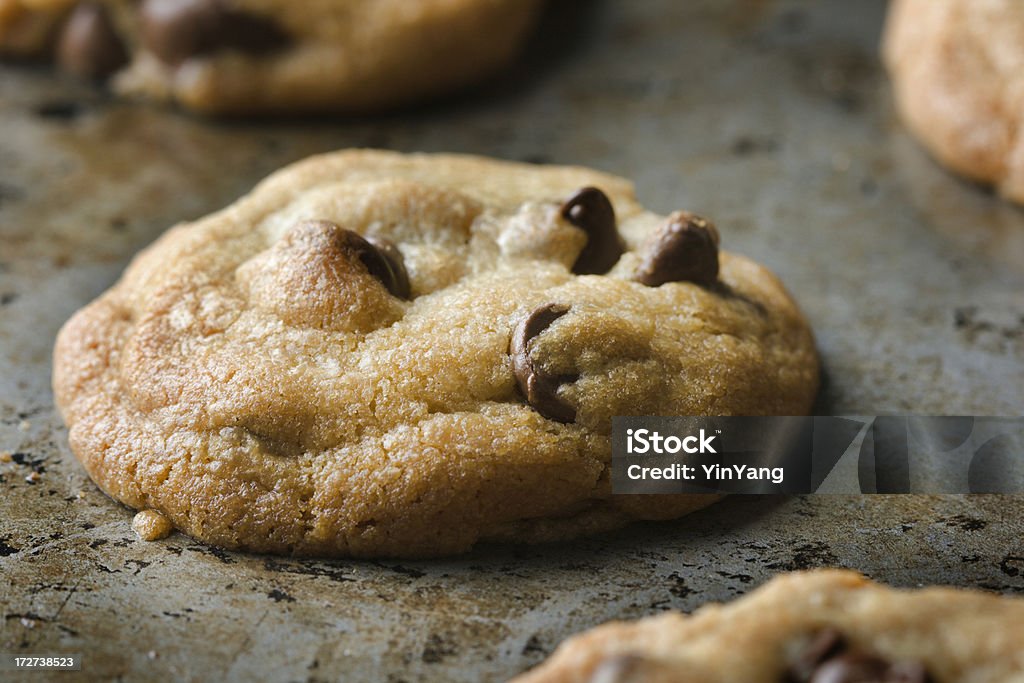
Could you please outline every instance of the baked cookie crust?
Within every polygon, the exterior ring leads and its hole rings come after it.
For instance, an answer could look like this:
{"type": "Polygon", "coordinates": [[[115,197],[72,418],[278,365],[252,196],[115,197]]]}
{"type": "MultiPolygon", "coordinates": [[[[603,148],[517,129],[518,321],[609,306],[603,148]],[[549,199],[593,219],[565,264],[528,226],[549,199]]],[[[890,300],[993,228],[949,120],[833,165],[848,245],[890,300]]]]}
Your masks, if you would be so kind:
{"type": "Polygon", "coordinates": [[[896,108],[907,126],[942,164],[972,179],[995,186],[1002,195],[1017,202],[1024,202],[1024,81],[1024,5],[1016,0],[895,0],[891,3],[883,40],[883,57],[892,80],[896,108]]]}
{"type": "Polygon", "coordinates": [[[872,681],[954,683],[1019,683],[1024,680],[1024,600],[974,591],[945,588],[896,590],[873,583],[852,571],[822,570],[782,575],[735,603],[707,605],[690,615],[670,613],[633,622],[612,622],[566,640],[544,664],[513,680],[517,683],[735,683],[779,683],[807,681],[872,681]]]}
{"type": "Polygon", "coordinates": [[[640,207],[627,180],[583,168],[530,165],[463,156],[346,151],[310,158],[277,172],[236,203],[199,221],[174,227],[135,258],[117,284],[74,316],[58,334],[54,362],[54,388],[74,452],[103,491],[132,508],[158,510],[180,530],[215,545],[265,552],[331,556],[432,556],[463,552],[480,540],[548,541],[616,528],[636,519],[671,519],[713,502],[710,496],[611,496],[609,475],[611,416],[623,414],[807,414],[817,391],[818,363],[811,332],[793,301],[773,274],[747,258],[722,251],[714,267],[666,269],[657,256],[676,245],[707,260],[717,238],[708,222],[681,211],[665,219],[640,207]],[[705,281],[638,282],[652,273],[705,281]],[[542,312],[549,304],[566,309],[552,320],[542,312]]]}

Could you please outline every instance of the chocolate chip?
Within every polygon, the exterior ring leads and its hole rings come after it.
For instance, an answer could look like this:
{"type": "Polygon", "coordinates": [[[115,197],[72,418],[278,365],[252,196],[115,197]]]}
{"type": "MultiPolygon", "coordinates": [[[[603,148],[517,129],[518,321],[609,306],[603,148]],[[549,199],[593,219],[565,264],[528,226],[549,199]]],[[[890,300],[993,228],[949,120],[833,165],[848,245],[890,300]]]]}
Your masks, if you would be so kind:
{"type": "Polygon", "coordinates": [[[588,240],[573,266],[572,271],[578,274],[600,274],[608,272],[616,263],[624,250],[624,244],[617,230],[614,209],[608,197],[600,190],[594,187],[585,187],[577,192],[564,203],[561,209],[561,215],[572,224],[585,232],[588,240]]]}
{"type": "Polygon", "coordinates": [[[351,230],[341,229],[337,234],[337,244],[339,249],[351,252],[366,268],[370,275],[377,279],[396,297],[408,299],[410,294],[409,282],[402,257],[396,246],[387,240],[377,239],[379,246],[351,230]]]}
{"type": "Polygon", "coordinates": [[[568,423],[574,422],[576,418],[576,409],[561,400],[557,395],[558,386],[576,380],[574,376],[554,376],[547,374],[535,365],[529,353],[529,342],[539,335],[555,321],[570,311],[568,304],[548,303],[535,309],[518,324],[513,332],[509,350],[512,360],[514,373],[520,390],[529,404],[539,413],[545,417],[559,422],[568,423]]]}
{"type": "Polygon", "coordinates": [[[847,652],[827,660],[817,668],[810,679],[810,683],[897,683],[898,679],[891,677],[891,666],[884,660],[856,652],[847,652]]]}
{"type": "Polygon", "coordinates": [[[393,277],[393,286],[388,286],[389,291],[399,298],[409,299],[411,294],[411,286],[404,263],[404,258],[397,246],[388,239],[379,237],[367,237],[367,241],[377,249],[387,262],[393,277]]]}
{"type": "Polygon", "coordinates": [[[887,667],[885,663],[873,658],[848,653],[839,655],[824,662],[816,668],[809,679],[809,683],[847,683],[880,681],[887,667]]]}
{"type": "Polygon", "coordinates": [[[220,3],[213,0],[144,0],[140,10],[140,32],[143,44],[163,62],[174,65],[182,62],[190,57],[212,51],[216,45],[223,12],[220,3]]]}
{"type": "Polygon", "coordinates": [[[825,629],[811,638],[790,667],[787,680],[793,683],[933,683],[922,663],[907,661],[891,662],[883,658],[869,654],[846,643],[839,633],[833,629],[825,629]]]}
{"type": "Polygon", "coordinates": [[[77,5],[68,18],[61,32],[57,47],[57,60],[62,69],[80,78],[97,79],[105,78],[128,62],[127,52],[114,27],[106,8],[101,4],[94,2],[84,2],[77,5]]]}
{"type": "Polygon", "coordinates": [[[162,61],[171,65],[177,65],[191,57],[205,55],[220,49],[232,48],[248,52],[266,52],[284,45],[288,38],[279,26],[268,19],[231,8],[222,0],[145,0],[140,11],[140,30],[143,44],[162,61]]]}
{"type": "Polygon", "coordinates": [[[792,677],[799,681],[808,681],[821,663],[831,657],[838,655],[845,649],[846,645],[841,635],[835,628],[825,628],[814,635],[801,650],[791,666],[792,677]]]}
{"type": "Polygon", "coordinates": [[[718,252],[719,234],[711,221],[685,211],[677,211],[670,215],[664,225],[645,245],[642,261],[634,275],[635,280],[647,286],[657,287],[665,283],[687,281],[706,286],[713,284],[717,280],[719,269],[718,252]]]}

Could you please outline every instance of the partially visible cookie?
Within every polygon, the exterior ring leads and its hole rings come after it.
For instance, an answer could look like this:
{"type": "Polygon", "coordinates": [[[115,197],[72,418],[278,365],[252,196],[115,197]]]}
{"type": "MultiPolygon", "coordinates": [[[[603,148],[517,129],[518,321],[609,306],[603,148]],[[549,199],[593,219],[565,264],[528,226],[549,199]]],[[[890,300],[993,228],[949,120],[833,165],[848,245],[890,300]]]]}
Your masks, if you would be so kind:
{"type": "Polygon", "coordinates": [[[1024,23],[1024,4],[1017,0],[895,0],[891,3],[883,43],[883,55],[892,80],[896,105],[903,121],[940,162],[965,176],[994,186],[1007,198],[1024,203],[1024,23]]]}
{"type": "Polygon", "coordinates": [[[539,8],[540,0],[329,0],[318,2],[289,2],[282,0],[0,0],[0,54],[53,58],[62,69],[80,77],[110,82],[117,91],[153,99],[174,101],[198,112],[226,114],[258,114],[280,112],[365,112],[406,103],[472,83],[508,63],[523,42],[539,8]]]}
{"type": "Polygon", "coordinates": [[[635,519],[670,519],[707,505],[714,496],[612,496],[609,472],[611,417],[632,414],[806,414],[817,390],[818,364],[810,329],[775,276],[747,258],[720,250],[712,222],[681,210],[663,218],[640,207],[627,180],[583,168],[535,166],[460,156],[351,151],[315,157],[280,171],[233,205],[202,220],[174,228],[135,259],[118,284],[69,320],[56,341],[54,387],[74,452],[104,491],[133,508],[158,511],[189,535],[218,545],[277,553],[361,556],[427,556],[462,552],[481,539],[552,540],[619,527],[635,519]]]}
{"type": "Polygon", "coordinates": [[[612,622],[569,639],[541,666],[515,679],[515,683],[1019,683],[1024,682],[1024,600],[980,592],[947,588],[929,588],[913,591],[895,590],[870,582],[852,571],[820,570],[782,575],[746,597],[726,605],[708,605],[689,615],[670,613],[633,622],[612,622]]]}

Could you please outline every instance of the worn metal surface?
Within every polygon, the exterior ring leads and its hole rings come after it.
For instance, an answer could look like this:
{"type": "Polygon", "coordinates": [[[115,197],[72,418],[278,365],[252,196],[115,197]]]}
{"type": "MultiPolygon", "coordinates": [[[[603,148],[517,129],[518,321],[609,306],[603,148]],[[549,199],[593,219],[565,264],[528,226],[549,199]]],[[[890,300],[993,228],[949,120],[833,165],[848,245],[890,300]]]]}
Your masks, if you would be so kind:
{"type": "Polygon", "coordinates": [[[129,528],[131,513],[98,493],[69,453],[48,385],[52,338],[67,316],[114,281],[131,254],[177,220],[198,217],[230,201],[274,168],[314,152],[349,146],[466,151],[516,159],[587,164],[636,178],[642,200],[659,211],[686,207],[717,218],[726,247],[755,256],[775,269],[796,294],[815,325],[827,375],[819,410],[840,413],[1020,414],[1024,399],[1024,212],[944,173],[929,161],[897,125],[875,55],[883,8],[880,2],[608,2],[558,8],[547,20],[520,69],[458,100],[374,120],[216,124],[145,106],[111,102],[31,68],[2,68],[0,87],[0,450],[15,454],[0,470],[0,651],[85,654],[83,678],[139,680],[488,680],[505,678],[537,662],[564,636],[612,617],[630,617],[732,597],[782,570],[823,565],[850,566],[899,585],[939,582],[1024,592],[1024,501],[1019,497],[820,497],[783,499],[736,497],[692,517],[556,547],[482,548],[467,557],[441,562],[316,562],[223,553],[176,535],[160,543],[139,543],[129,528]]]}

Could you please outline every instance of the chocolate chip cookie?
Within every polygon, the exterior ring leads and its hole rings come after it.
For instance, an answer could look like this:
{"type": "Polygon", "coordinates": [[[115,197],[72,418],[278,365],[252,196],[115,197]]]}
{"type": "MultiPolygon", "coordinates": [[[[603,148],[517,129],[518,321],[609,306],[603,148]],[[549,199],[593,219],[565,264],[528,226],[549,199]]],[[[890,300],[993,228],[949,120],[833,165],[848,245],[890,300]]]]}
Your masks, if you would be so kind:
{"type": "Polygon", "coordinates": [[[1024,113],[1024,4],[1016,0],[893,0],[883,41],[883,55],[891,77],[897,109],[908,127],[940,162],[967,177],[993,185],[1007,198],[1024,203],[1024,113]]]}
{"type": "Polygon", "coordinates": [[[116,285],[68,321],[56,342],[54,388],[74,452],[106,493],[136,509],[155,509],[186,533],[216,545],[277,553],[349,556],[428,556],[463,552],[479,540],[547,541],[619,527],[634,519],[671,519],[711,503],[710,496],[611,496],[609,471],[611,417],[632,414],[803,414],[809,410],[819,381],[817,359],[809,327],[779,281],[756,262],[719,249],[719,233],[709,220],[681,210],[664,218],[641,208],[624,179],[581,168],[537,166],[458,156],[349,151],[311,158],[278,172],[232,206],[194,223],[176,226],[136,258],[116,285]]]}
{"type": "Polygon", "coordinates": [[[160,100],[173,100],[194,111],[222,114],[250,114],[321,111],[364,112],[406,103],[468,84],[507,64],[525,38],[539,8],[540,0],[333,0],[315,3],[259,0],[0,0],[0,54],[52,58],[63,70],[79,77],[110,83],[119,92],[160,100]]]}
{"type": "Polygon", "coordinates": [[[542,666],[514,680],[519,683],[769,683],[1021,683],[1024,679],[1024,600],[973,591],[944,588],[929,588],[915,591],[895,590],[873,583],[850,571],[821,570],[784,575],[730,605],[708,605],[689,615],[670,613],[637,621],[609,623],[567,640],[542,666]]]}

